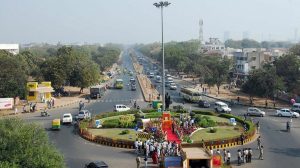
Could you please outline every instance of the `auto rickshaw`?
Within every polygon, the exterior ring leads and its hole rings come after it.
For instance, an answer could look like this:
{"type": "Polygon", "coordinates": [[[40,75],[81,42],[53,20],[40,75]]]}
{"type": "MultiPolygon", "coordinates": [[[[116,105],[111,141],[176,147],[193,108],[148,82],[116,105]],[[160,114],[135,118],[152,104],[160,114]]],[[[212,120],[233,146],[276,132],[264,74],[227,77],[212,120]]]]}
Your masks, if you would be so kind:
{"type": "Polygon", "coordinates": [[[61,126],[60,121],[60,119],[54,119],[52,122],[52,129],[55,130],[59,130],[60,128],[60,124],[61,126]]]}

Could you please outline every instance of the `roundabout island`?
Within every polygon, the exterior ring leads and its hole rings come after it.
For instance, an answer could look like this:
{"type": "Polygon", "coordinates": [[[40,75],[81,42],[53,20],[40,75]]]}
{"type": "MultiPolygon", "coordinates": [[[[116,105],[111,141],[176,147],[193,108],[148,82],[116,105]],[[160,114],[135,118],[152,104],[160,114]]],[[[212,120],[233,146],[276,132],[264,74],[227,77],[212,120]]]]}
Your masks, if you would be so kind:
{"type": "Polygon", "coordinates": [[[83,120],[79,122],[79,130],[81,137],[90,141],[100,144],[114,147],[134,149],[139,157],[152,158],[153,163],[163,167],[174,166],[180,166],[187,167],[194,164],[201,165],[208,167],[218,166],[222,165],[222,157],[212,154],[211,150],[216,149],[229,148],[249,142],[254,139],[255,131],[255,127],[252,122],[230,114],[218,113],[207,111],[194,110],[189,112],[185,110],[176,110],[164,112],[159,112],[155,109],[144,109],[142,110],[133,110],[122,112],[112,112],[102,113],[93,117],[91,120],[83,120]]]}

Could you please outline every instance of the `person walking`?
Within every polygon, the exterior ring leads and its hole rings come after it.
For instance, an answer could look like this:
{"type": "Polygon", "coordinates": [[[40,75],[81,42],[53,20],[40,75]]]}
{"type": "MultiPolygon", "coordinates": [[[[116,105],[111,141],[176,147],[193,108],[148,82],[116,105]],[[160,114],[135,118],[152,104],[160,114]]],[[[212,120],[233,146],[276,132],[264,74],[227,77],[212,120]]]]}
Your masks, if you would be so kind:
{"type": "Polygon", "coordinates": [[[252,149],[250,147],[248,150],[248,162],[251,163],[252,157],[252,149]]]}
{"type": "Polygon", "coordinates": [[[142,159],[138,156],[139,157],[136,157],[137,168],[140,168],[141,160],[142,159]]]}
{"type": "Polygon", "coordinates": [[[232,164],[230,163],[231,155],[230,151],[227,151],[227,165],[228,165],[232,164]]]}
{"type": "Polygon", "coordinates": [[[227,160],[227,153],[226,149],[223,149],[223,158],[224,164],[227,160]]]}
{"type": "Polygon", "coordinates": [[[244,163],[248,163],[248,149],[246,148],[244,152],[244,163]]]}
{"type": "Polygon", "coordinates": [[[262,160],[263,160],[263,146],[261,144],[259,155],[259,159],[262,160]]]}
{"type": "Polygon", "coordinates": [[[16,105],[14,108],[14,114],[16,115],[18,113],[18,109],[16,105]]]}
{"type": "Polygon", "coordinates": [[[146,154],[144,159],[145,163],[145,167],[143,168],[147,168],[147,163],[148,159],[146,154]]]}
{"type": "Polygon", "coordinates": [[[261,137],[260,135],[257,139],[257,149],[260,149],[261,145],[261,137]]]}
{"type": "Polygon", "coordinates": [[[244,137],[245,139],[243,132],[240,136],[241,145],[244,145],[244,137]]]}
{"type": "Polygon", "coordinates": [[[239,148],[237,155],[238,161],[238,165],[241,165],[241,159],[242,155],[241,154],[241,150],[239,148]]]}
{"type": "Polygon", "coordinates": [[[261,122],[257,121],[256,126],[257,130],[257,134],[259,134],[260,128],[260,123],[261,122]]]}
{"type": "Polygon", "coordinates": [[[137,138],[136,141],[134,143],[135,149],[135,153],[138,154],[139,152],[139,142],[137,138]]]}

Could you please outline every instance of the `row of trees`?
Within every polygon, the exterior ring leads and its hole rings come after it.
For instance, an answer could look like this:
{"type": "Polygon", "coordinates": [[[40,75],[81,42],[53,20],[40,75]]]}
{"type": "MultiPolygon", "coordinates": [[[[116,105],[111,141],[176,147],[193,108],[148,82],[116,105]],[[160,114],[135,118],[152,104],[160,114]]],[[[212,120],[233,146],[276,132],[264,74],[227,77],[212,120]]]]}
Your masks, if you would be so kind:
{"type": "MultiPolygon", "coordinates": [[[[199,41],[188,41],[186,42],[171,42],[165,44],[165,63],[167,68],[179,72],[184,72],[188,74],[192,74],[200,77],[201,83],[207,83],[211,87],[216,85],[219,91],[221,84],[229,80],[229,72],[232,68],[233,62],[226,57],[221,57],[221,55],[216,54],[208,55],[199,53],[199,41]]],[[[139,50],[145,55],[149,56],[158,61],[161,62],[161,53],[160,46],[157,42],[153,44],[145,45],[140,45],[136,47],[139,50]]]]}
{"type": "MultiPolygon", "coordinates": [[[[165,63],[167,68],[179,72],[183,72],[196,75],[200,78],[201,82],[208,84],[209,88],[216,85],[220,89],[221,84],[228,83],[232,81],[229,76],[230,72],[234,72],[234,60],[214,54],[208,55],[199,53],[197,41],[189,41],[187,42],[171,42],[165,44],[165,63]]],[[[300,55],[300,45],[296,45],[291,48],[287,55],[277,58],[274,62],[264,65],[263,68],[251,71],[247,78],[241,85],[243,91],[247,93],[251,96],[260,96],[270,98],[276,95],[277,91],[283,91],[300,95],[300,90],[299,86],[300,82],[300,63],[299,59],[300,55]]],[[[144,54],[160,62],[161,62],[161,47],[159,43],[152,43],[154,44],[139,45],[135,47],[144,54]]],[[[243,40],[242,43],[243,47],[260,47],[263,43],[259,43],[252,40],[243,40]]],[[[237,46],[239,49],[241,46],[237,46]]]]}
{"type": "Polygon", "coordinates": [[[225,47],[240,49],[245,48],[279,48],[289,48],[293,46],[294,45],[290,42],[278,42],[266,41],[262,41],[261,43],[251,39],[235,40],[230,39],[230,40],[225,41],[225,47]]]}
{"type": "Polygon", "coordinates": [[[19,96],[24,99],[26,92],[26,83],[29,77],[31,77],[37,81],[51,81],[54,88],[57,89],[65,85],[75,86],[83,88],[99,83],[100,72],[105,70],[118,60],[121,51],[119,46],[111,45],[102,47],[91,45],[85,46],[75,46],[71,47],[63,46],[58,47],[56,46],[48,48],[44,47],[44,46],[39,49],[38,47],[31,48],[21,51],[21,53],[17,55],[12,55],[11,53],[4,51],[0,51],[0,58],[1,60],[0,65],[1,69],[0,74],[0,97],[14,97],[19,96]]]}

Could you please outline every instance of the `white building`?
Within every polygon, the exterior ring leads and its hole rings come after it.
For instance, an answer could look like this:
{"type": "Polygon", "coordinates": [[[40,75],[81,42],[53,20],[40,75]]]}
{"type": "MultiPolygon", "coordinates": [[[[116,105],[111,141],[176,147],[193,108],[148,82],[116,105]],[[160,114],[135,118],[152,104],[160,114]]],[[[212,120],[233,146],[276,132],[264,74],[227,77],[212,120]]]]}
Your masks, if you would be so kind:
{"type": "Polygon", "coordinates": [[[0,44],[0,50],[5,50],[15,55],[19,53],[19,44],[0,44]]]}

